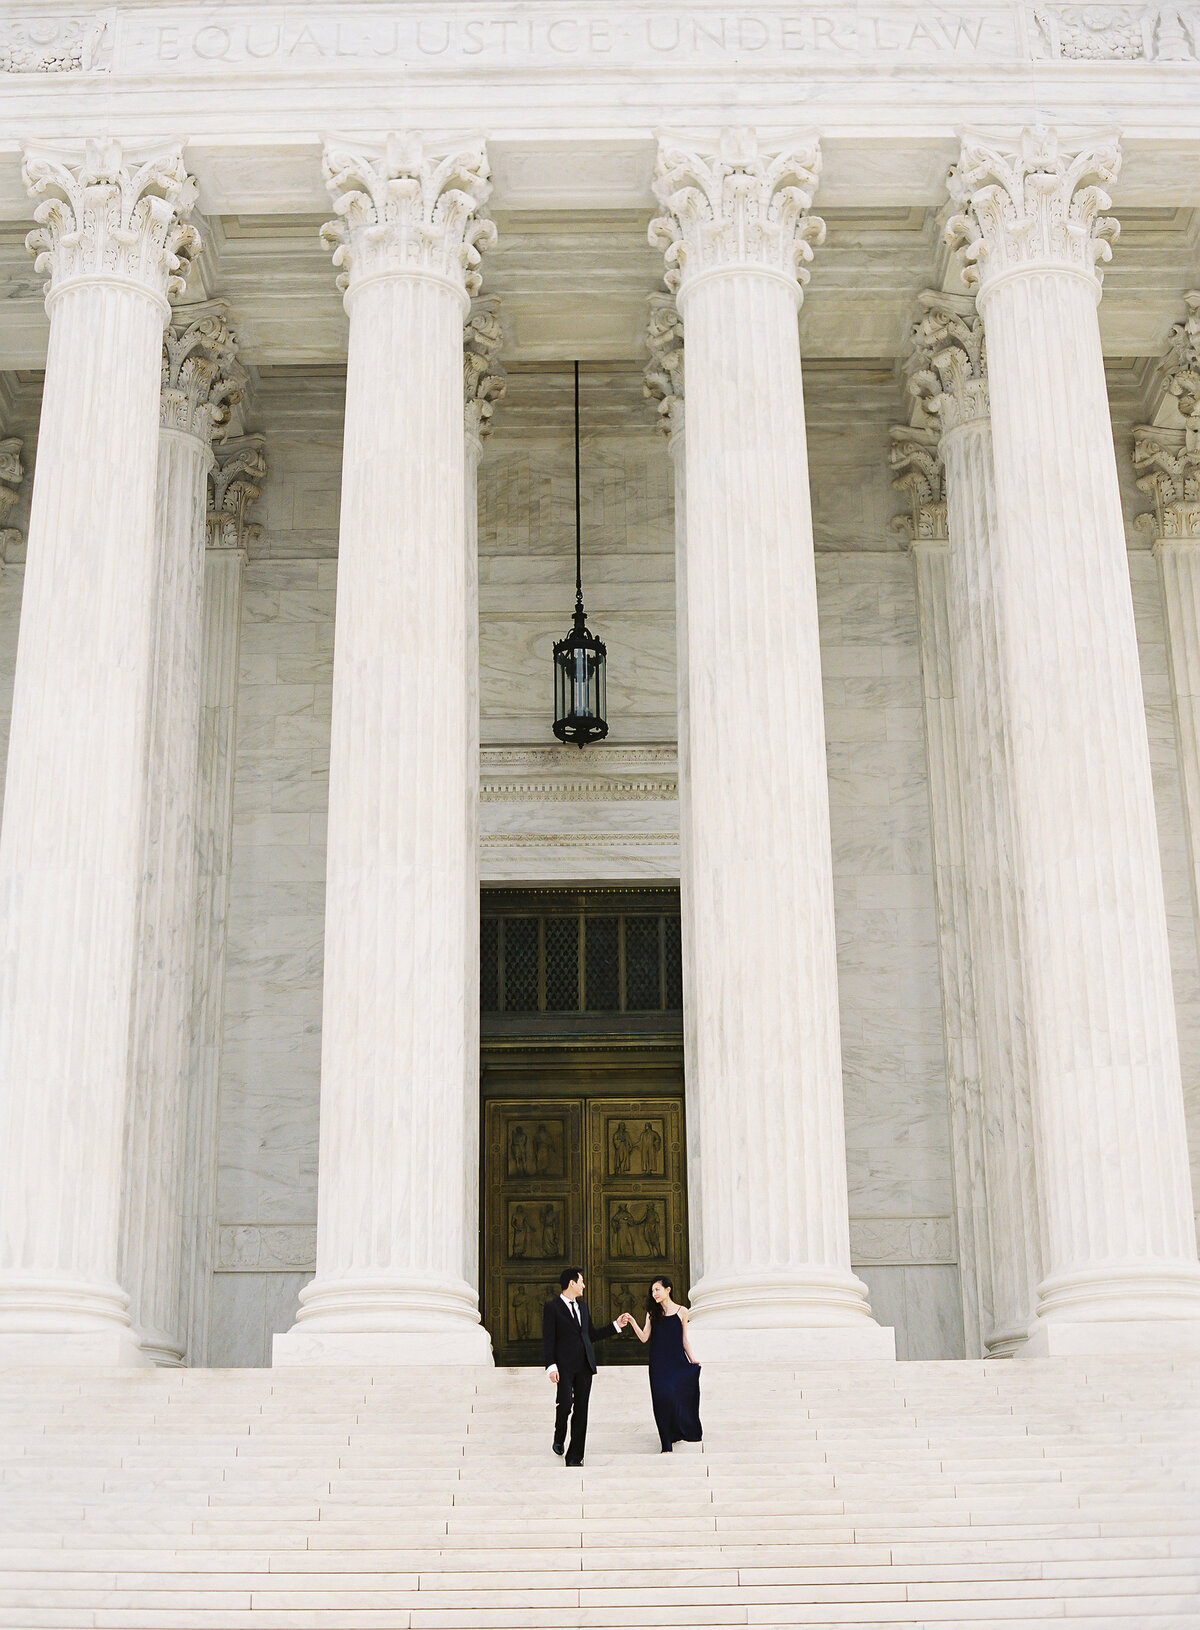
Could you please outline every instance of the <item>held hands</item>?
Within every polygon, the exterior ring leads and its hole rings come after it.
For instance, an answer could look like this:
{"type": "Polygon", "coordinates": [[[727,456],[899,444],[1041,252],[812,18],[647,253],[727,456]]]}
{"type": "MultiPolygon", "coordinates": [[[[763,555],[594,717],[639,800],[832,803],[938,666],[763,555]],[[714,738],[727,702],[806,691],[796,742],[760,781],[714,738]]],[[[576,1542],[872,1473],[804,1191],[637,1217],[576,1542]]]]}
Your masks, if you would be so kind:
{"type": "Polygon", "coordinates": [[[618,1318],[616,1322],[619,1330],[623,1330],[629,1326],[633,1322],[633,1315],[628,1312],[623,1312],[618,1318]]]}

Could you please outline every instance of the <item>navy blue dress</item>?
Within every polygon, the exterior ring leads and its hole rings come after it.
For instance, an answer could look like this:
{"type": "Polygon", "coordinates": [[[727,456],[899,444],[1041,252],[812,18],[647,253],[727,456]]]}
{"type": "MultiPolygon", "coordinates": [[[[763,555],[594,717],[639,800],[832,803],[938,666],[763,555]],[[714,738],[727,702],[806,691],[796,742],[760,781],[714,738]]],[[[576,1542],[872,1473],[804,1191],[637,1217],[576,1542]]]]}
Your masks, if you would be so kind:
{"type": "Polygon", "coordinates": [[[699,1412],[699,1389],[700,1367],[691,1363],[684,1352],[682,1321],[677,1313],[651,1321],[649,1340],[649,1376],[653,1409],[663,1451],[670,1452],[675,1441],[700,1442],[703,1435],[699,1412]]]}

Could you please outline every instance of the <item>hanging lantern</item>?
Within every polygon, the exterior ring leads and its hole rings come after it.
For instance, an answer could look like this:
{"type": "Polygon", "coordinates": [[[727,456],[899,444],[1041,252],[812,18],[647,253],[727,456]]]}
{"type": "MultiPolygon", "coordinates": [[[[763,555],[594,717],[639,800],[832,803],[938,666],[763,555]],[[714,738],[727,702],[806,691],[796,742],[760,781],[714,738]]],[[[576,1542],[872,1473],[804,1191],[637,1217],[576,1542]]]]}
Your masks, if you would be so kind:
{"type": "Polygon", "coordinates": [[[554,735],[564,743],[573,743],[582,749],[586,744],[606,737],[609,729],[605,717],[606,693],[606,646],[587,629],[583,599],[581,573],[581,502],[579,392],[579,364],[575,362],[574,373],[576,588],[576,603],[571,633],[554,644],[555,704],[554,735]]]}

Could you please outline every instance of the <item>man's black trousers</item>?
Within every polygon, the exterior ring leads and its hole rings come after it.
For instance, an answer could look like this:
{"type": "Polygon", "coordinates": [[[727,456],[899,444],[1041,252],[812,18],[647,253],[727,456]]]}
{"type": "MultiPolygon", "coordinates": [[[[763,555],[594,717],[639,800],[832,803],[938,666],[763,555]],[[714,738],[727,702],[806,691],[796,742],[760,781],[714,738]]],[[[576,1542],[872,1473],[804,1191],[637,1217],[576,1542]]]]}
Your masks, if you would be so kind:
{"type": "Polygon", "coordinates": [[[566,1442],[568,1416],[571,1423],[571,1434],[565,1457],[566,1465],[577,1465],[583,1463],[588,1417],[588,1407],[593,1375],[591,1371],[565,1372],[560,1369],[557,1387],[554,1441],[561,1444],[566,1442]]]}

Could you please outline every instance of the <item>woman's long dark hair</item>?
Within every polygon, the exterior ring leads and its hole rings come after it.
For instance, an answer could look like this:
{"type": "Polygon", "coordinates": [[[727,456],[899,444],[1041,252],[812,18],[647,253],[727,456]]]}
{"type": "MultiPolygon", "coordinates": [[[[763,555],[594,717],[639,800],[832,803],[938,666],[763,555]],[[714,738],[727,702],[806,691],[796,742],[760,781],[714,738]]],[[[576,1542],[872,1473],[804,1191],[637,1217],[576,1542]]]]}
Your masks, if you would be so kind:
{"type": "Polygon", "coordinates": [[[648,1288],[645,1306],[652,1321],[660,1320],[665,1316],[661,1305],[653,1296],[653,1284],[661,1284],[673,1300],[673,1283],[666,1275],[657,1275],[648,1288]]]}

